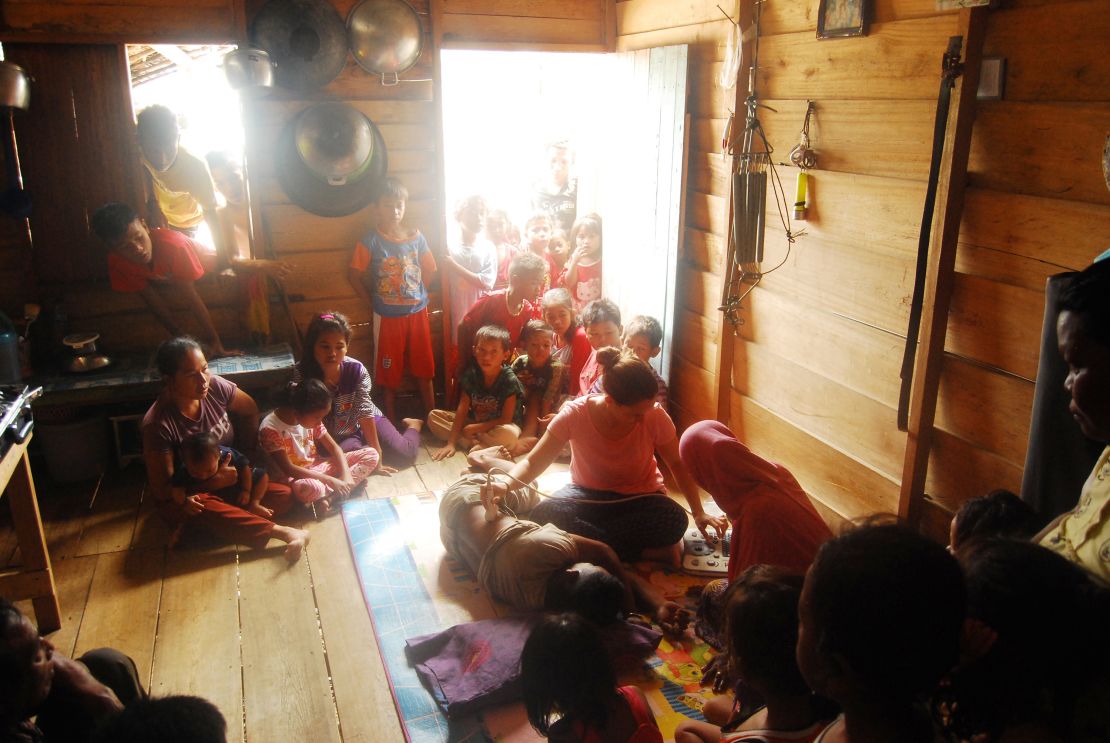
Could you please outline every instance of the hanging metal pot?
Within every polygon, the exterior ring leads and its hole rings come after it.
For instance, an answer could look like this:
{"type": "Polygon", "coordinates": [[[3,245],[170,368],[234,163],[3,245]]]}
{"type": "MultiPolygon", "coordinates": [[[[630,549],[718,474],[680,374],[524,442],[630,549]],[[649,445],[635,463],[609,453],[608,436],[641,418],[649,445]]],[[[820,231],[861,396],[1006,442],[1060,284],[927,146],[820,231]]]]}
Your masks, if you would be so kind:
{"type": "Polygon", "coordinates": [[[255,91],[272,87],[274,83],[274,65],[270,56],[265,50],[248,47],[241,47],[226,54],[223,59],[222,66],[226,77],[231,88],[238,91],[255,91]]]}
{"type": "Polygon", "coordinates": [[[380,75],[382,84],[387,86],[396,85],[399,81],[399,74],[415,65],[423,52],[424,34],[419,15],[410,5],[402,0],[362,0],[350,13],[347,24],[349,46],[356,61],[361,67],[369,72],[380,75]]]}
{"type": "Polygon", "coordinates": [[[387,173],[387,160],[385,144],[376,126],[369,118],[346,103],[323,103],[309,107],[287,125],[279,142],[277,153],[277,167],[280,183],[292,201],[311,213],[330,217],[347,216],[369,204],[374,190],[387,173]]]}
{"type": "Polygon", "coordinates": [[[270,0],[259,12],[251,27],[251,43],[267,52],[276,66],[275,81],[279,86],[299,90],[322,88],[336,78],[346,64],[347,51],[345,29],[342,19],[333,6],[325,0],[270,0]]]}
{"type": "Polygon", "coordinates": [[[30,98],[30,78],[23,68],[10,62],[0,61],[0,107],[16,108],[25,110],[29,108],[30,98]]]}

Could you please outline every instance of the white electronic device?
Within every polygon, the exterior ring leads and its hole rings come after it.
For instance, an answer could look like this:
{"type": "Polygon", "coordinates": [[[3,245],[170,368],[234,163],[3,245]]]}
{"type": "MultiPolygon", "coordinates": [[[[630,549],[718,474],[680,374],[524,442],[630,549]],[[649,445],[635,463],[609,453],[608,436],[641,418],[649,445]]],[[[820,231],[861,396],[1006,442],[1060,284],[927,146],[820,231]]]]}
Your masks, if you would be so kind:
{"type": "Polygon", "coordinates": [[[728,571],[729,549],[732,533],[731,528],[727,531],[724,539],[713,542],[708,542],[696,527],[690,527],[684,538],[683,570],[689,573],[717,577],[725,577],[728,571]]]}

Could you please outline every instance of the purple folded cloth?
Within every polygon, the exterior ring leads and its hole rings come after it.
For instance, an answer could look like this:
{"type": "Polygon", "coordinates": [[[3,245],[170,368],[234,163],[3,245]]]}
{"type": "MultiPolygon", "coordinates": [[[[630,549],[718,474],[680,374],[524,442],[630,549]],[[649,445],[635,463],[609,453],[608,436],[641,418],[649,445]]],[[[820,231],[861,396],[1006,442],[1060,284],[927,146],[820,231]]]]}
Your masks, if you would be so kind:
{"type": "MultiPolygon", "coordinates": [[[[520,699],[520,655],[531,630],[544,615],[538,613],[459,624],[438,633],[407,639],[406,658],[415,668],[423,683],[449,718],[468,716],[483,707],[520,699]]],[[[662,636],[657,630],[625,622],[619,622],[602,630],[603,639],[616,667],[621,668],[640,662],[653,653],[662,636]]]]}

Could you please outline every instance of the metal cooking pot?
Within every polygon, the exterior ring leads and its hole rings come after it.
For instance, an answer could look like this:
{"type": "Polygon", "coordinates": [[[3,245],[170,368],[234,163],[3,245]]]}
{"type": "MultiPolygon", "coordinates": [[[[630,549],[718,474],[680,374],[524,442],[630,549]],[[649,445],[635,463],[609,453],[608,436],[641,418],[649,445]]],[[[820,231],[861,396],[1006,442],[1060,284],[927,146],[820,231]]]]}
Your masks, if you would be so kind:
{"type": "Polygon", "coordinates": [[[0,107],[18,108],[25,110],[29,108],[30,98],[30,78],[22,67],[5,61],[0,63],[0,107]]]}
{"type": "Polygon", "coordinates": [[[312,173],[332,186],[341,186],[365,176],[374,153],[374,138],[369,119],[352,106],[342,103],[322,103],[305,110],[296,122],[295,139],[298,154],[312,173]]]}
{"type": "Polygon", "coordinates": [[[418,14],[405,0],[362,0],[350,13],[347,24],[349,46],[357,63],[364,69],[372,73],[381,74],[382,85],[396,85],[399,81],[398,75],[415,65],[422,53],[424,40],[423,28],[418,14]]]}
{"type": "Polygon", "coordinates": [[[69,354],[68,358],[64,359],[63,365],[66,371],[72,373],[83,373],[105,368],[112,363],[110,358],[99,352],[97,347],[98,333],[81,333],[68,335],[63,338],[63,344],[67,347],[69,354]]]}
{"type": "Polygon", "coordinates": [[[378,129],[369,118],[347,104],[321,103],[308,108],[286,125],[275,152],[277,172],[281,185],[292,201],[311,213],[328,217],[347,216],[368,205],[375,189],[387,172],[386,146],[378,129]],[[364,163],[358,163],[367,145],[360,140],[366,127],[370,136],[369,155],[364,163]],[[306,150],[315,167],[310,168],[306,160],[306,150]],[[307,136],[315,131],[317,136],[307,136]],[[318,118],[322,121],[310,123],[318,118]]]}
{"type": "Polygon", "coordinates": [[[241,47],[226,54],[223,59],[222,65],[229,84],[232,89],[241,91],[272,87],[274,83],[274,65],[268,53],[261,49],[246,47],[241,47]]]}

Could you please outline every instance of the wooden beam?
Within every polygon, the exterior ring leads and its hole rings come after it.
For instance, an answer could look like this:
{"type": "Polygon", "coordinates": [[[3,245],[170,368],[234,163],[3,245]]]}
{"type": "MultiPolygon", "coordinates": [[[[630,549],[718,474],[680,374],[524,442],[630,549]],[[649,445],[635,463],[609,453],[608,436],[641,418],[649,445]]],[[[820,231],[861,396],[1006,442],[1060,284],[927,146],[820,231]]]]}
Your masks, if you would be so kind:
{"type": "Polygon", "coordinates": [[[899,497],[899,516],[915,526],[921,521],[924,489],[932,438],[950,304],[954,285],[954,266],[962,212],[982,50],[986,29],[988,8],[980,7],[960,11],[959,30],[964,38],[963,71],[953,92],[937,191],[940,208],[934,218],[929,254],[921,328],[922,336],[915,353],[915,372],[911,390],[910,415],[899,497]]]}

